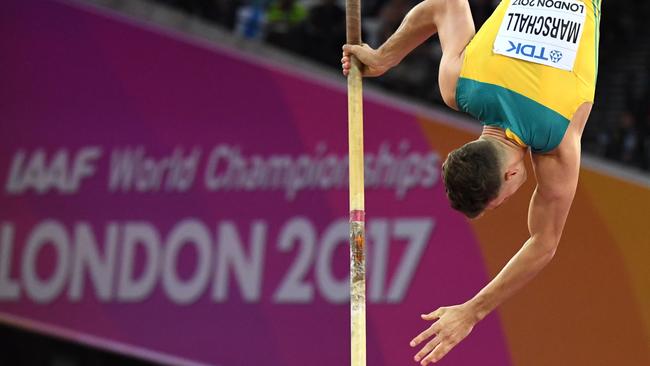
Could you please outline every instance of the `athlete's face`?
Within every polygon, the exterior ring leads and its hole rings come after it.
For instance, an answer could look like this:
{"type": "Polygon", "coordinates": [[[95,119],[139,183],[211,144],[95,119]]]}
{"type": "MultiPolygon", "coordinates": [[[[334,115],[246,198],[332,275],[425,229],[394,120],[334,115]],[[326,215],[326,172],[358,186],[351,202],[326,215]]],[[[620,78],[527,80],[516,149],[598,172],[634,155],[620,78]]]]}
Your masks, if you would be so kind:
{"type": "Polygon", "coordinates": [[[504,180],[500,191],[497,197],[488,204],[485,210],[494,210],[506,202],[525,182],[527,178],[527,173],[523,158],[520,161],[510,166],[503,174],[504,180]]]}

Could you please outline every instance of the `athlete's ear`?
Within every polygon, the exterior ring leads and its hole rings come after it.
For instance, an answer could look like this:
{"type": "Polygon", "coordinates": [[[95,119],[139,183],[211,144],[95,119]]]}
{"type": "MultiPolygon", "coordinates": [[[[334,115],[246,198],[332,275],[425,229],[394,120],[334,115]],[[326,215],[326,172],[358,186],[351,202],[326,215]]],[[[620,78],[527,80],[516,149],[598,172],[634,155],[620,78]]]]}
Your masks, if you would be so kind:
{"type": "Polygon", "coordinates": [[[505,174],[504,179],[506,181],[508,181],[513,178],[519,174],[519,169],[515,168],[511,168],[513,169],[508,169],[505,174]]]}

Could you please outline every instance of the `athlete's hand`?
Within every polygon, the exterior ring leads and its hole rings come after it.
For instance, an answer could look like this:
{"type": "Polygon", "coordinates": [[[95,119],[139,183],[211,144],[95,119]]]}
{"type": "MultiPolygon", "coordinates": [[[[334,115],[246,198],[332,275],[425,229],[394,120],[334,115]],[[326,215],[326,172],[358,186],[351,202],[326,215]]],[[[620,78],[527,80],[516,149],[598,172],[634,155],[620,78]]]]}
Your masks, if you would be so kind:
{"type": "Polygon", "coordinates": [[[411,341],[410,346],[415,347],[430,339],[414,357],[415,361],[425,365],[436,362],[443,358],[446,354],[460,342],[469,335],[478,320],[473,311],[466,304],[440,308],[429,314],[421,315],[422,319],[435,322],[411,341]]]}
{"type": "Polygon", "coordinates": [[[347,44],[343,46],[343,56],[341,60],[342,66],[343,74],[347,76],[351,67],[351,61],[350,56],[353,55],[357,57],[360,62],[365,66],[362,69],[362,76],[371,77],[379,76],[385,73],[391,67],[383,59],[378,51],[366,44],[360,45],[349,45],[347,44]]]}

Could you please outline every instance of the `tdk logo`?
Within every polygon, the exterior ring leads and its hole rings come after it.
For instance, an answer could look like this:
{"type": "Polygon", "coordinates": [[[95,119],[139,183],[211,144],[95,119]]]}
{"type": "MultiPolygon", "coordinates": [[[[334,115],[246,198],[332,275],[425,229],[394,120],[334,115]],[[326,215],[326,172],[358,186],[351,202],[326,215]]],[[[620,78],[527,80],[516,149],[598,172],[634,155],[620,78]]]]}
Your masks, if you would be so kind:
{"type": "Polygon", "coordinates": [[[550,53],[550,57],[552,62],[557,63],[563,58],[563,55],[561,51],[557,50],[552,50],[550,53]]]}
{"type": "Polygon", "coordinates": [[[551,60],[552,62],[557,63],[561,60],[563,56],[560,51],[554,50],[550,52],[550,59],[547,55],[546,47],[541,47],[534,45],[519,43],[516,44],[509,40],[510,48],[506,50],[506,52],[524,56],[541,60],[547,61],[551,60]]]}

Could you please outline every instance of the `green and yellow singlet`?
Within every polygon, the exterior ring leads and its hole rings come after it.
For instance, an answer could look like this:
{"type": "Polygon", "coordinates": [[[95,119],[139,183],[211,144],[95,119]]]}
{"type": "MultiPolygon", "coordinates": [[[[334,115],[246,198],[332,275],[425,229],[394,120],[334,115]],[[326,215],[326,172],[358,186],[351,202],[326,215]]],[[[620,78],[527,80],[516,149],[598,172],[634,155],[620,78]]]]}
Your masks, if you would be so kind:
{"type": "Polygon", "coordinates": [[[509,138],[523,146],[529,146],[534,153],[547,153],[559,145],[574,114],[582,103],[594,101],[598,62],[599,27],[601,11],[601,0],[503,0],[495,11],[466,48],[461,74],[457,84],[456,99],[459,109],[477,118],[485,125],[503,128],[509,138]]]}

